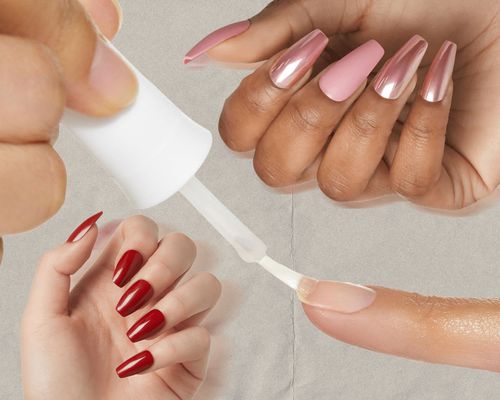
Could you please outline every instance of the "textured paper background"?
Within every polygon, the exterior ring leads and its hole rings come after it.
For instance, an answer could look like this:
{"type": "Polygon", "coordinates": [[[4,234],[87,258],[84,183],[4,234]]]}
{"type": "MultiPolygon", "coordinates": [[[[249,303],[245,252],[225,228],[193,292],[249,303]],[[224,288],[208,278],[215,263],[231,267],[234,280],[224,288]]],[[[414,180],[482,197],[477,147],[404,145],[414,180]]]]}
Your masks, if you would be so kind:
{"type": "MultiPolygon", "coordinates": [[[[332,204],[316,190],[293,195],[275,193],[265,187],[253,173],[250,160],[241,158],[226,150],[217,135],[217,120],[224,100],[245,72],[211,69],[191,71],[180,65],[183,54],[198,39],[215,28],[252,15],[265,6],[266,0],[219,0],[123,0],[125,20],[122,31],[116,41],[117,45],[158,87],[191,116],[214,132],[215,146],[199,176],[224,202],[267,242],[271,256],[305,273],[321,277],[382,285],[431,294],[459,296],[498,296],[500,247],[498,243],[500,204],[477,215],[459,218],[426,213],[402,203],[367,209],[349,209],[332,204]]],[[[169,229],[185,231],[198,241],[201,255],[197,268],[205,268],[217,274],[224,281],[224,294],[217,311],[207,323],[215,334],[214,349],[209,379],[199,397],[203,399],[294,399],[299,400],[322,399],[490,399],[498,397],[500,381],[494,373],[420,363],[377,354],[333,341],[316,330],[308,323],[291,291],[254,266],[242,263],[231,249],[180,196],[176,197],[144,214],[166,224],[169,229]]],[[[66,205],[52,220],[30,233],[7,238],[5,259],[0,271],[0,399],[21,400],[18,335],[18,322],[24,306],[36,260],[44,250],[61,242],[78,223],[96,210],[103,209],[107,220],[124,217],[134,212],[105,172],[71,136],[62,134],[57,146],[68,167],[69,180],[66,205]]]]}

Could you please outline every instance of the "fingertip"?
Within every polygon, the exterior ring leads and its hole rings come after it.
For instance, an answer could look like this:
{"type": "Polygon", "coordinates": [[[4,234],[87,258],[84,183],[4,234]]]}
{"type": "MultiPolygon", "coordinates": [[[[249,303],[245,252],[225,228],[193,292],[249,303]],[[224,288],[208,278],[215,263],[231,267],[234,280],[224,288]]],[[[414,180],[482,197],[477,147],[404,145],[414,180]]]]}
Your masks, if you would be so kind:
{"type": "Polygon", "coordinates": [[[101,33],[110,40],[114,38],[119,31],[121,27],[123,19],[123,11],[118,1],[119,0],[79,0],[87,12],[92,18],[101,33]]]}

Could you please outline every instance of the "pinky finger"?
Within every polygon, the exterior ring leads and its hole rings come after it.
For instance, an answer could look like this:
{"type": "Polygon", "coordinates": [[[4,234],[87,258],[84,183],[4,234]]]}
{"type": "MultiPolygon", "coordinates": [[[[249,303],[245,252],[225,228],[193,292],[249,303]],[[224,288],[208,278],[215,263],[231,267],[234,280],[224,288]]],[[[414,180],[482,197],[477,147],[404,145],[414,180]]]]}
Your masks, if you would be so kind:
{"type": "MultiPolygon", "coordinates": [[[[185,383],[187,379],[200,383],[205,377],[211,338],[207,329],[199,326],[196,326],[165,336],[146,350],[137,354],[125,361],[116,368],[116,372],[120,378],[125,378],[137,374],[147,373],[182,364],[184,372],[189,375],[181,379],[177,379],[178,383],[185,383]]],[[[177,392],[182,390],[182,388],[172,388],[177,392]]],[[[186,385],[191,388],[193,385],[186,385]]],[[[169,381],[169,385],[174,383],[169,381]]]]}

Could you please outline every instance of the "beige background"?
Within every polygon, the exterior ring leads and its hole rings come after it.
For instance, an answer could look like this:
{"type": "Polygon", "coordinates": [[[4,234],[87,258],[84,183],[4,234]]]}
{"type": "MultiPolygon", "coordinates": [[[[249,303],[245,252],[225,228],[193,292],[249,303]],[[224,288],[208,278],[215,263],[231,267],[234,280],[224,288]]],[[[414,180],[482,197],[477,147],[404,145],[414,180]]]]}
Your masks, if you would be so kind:
{"type": "MultiPolygon", "coordinates": [[[[191,116],[214,132],[215,146],[199,176],[222,200],[268,243],[270,255],[305,273],[321,277],[382,285],[431,294],[459,296],[498,296],[500,279],[498,234],[500,203],[475,216],[453,217],[425,213],[401,202],[368,209],[349,209],[332,204],[316,190],[292,195],[275,193],[264,187],[253,173],[250,161],[236,156],[224,148],[217,134],[217,119],[224,100],[245,73],[214,68],[192,71],[181,66],[182,55],[196,40],[217,27],[253,15],[266,4],[266,0],[181,0],[123,0],[125,23],[115,43],[165,93],[191,116]]],[[[217,274],[224,282],[224,294],[218,311],[207,323],[216,336],[209,380],[199,397],[207,399],[385,399],[489,399],[498,397],[500,381],[495,373],[426,364],[373,353],[331,340],[313,328],[305,318],[291,291],[254,266],[242,263],[232,250],[182,198],[177,196],[144,214],[167,224],[170,229],[185,231],[198,241],[203,256],[198,265],[217,274]]],[[[36,260],[44,250],[62,241],[79,222],[96,210],[104,209],[106,220],[124,217],[135,212],[102,169],[71,136],[62,134],[57,146],[67,165],[69,180],[66,205],[52,220],[30,233],[7,238],[5,259],[0,271],[0,399],[21,399],[19,365],[18,322],[24,306],[36,260]]]]}

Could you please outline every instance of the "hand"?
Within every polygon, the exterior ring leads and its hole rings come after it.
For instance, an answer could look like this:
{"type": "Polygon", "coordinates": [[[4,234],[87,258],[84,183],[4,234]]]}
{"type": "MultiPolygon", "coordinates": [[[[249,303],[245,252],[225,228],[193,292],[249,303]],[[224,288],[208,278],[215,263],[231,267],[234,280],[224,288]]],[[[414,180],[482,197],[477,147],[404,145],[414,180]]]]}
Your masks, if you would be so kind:
{"type": "Polygon", "coordinates": [[[244,80],[226,102],[219,123],[221,138],[235,151],[255,150],[254,165],[257,174],[271,186],[282,187],[316,177],[321,189],[334,200],[343,201],[370,199],[395,192],[418,204],[434,208],[453,209],[465,207],[488,195],[500,184],[500,137],[497,129],[500,124],[500,92],[494,89],[500,85],[499,41],[500,27],[494,16],[500,11],[500,3],[489,0],[474,2],[392,1],[285,0],[273,2],[253,19],[224,28],[209,36],[186,55],[185,63],[199,63],[200,55],[226,62],[251,62],[270,59],[244,80]],[[368,75],[380,58],[380,50],[373,41],[357,47],[373,38],[385,48],[388,60],[378,78],[366,85],[368,75]],[[318,30],[288,52],[282,51],[316,28],[322,30],[330,39],[329,45],[318,30]],[[453,68],[453,42],[457,43],[458,51],[452,82],[446,72],[453,68]],[[427,68],[437,53],[441,64],[441,69],[427,68]],[[421,83],[428,69],[427,82],[416,94],[417,79],[421,83]],[[353,49],[357,49],[328,69],[324,68],[353,49]],[[428,40],[429,47],[425,53],[426,40],[409,39],[416,33],[428,40]],[[443,52],[437,52],[444,42],[443,52]]]}
{"type": "Polygon", "coordinates": [[[70,278],[89,258],[97,236],[96,215],[80,226],[66,243],[46,253],[42,258],[36,274],[22,323],[22,372],[25,398],[29,400],[46,399],[93,399],[120,400],[145,398],[152,399],[191,399],[205,378],[210,342],[209,331],[198,325],[215,304],[220,294],[220,283],[209,273],[199,273],[182,283],[177,283],[189,269],[195,257],[195,246],[189,238],[179,233],[166,235],[158,245],[158,229],[154,222],[138,215],[122,222],[101,255],[70,293],[70,278]],[[148,324],[128,330],[146,310],[151,318],[148,324]],[[146,337],[154,340],[146,342],[138,341],[146,337]],[[119,379],[136,374],[126,381],[119,379]]]}
{"type": "Polygon", "coordinates": [[[347,285],[337,282],[323,282],[321,288],[315,292],[309,304],[304,304],[304,309],[311,322],[328,335],[348,343],[375,351],[428,362],[454,365],[500,372],[500,301],[496,299],[477,299],[445,298],[427,296],[379,287],[366,287],[347,285]],[[346,313],[346,309],[354,312],[346,313]]]}
{"type": "Polygon", "coordinates": [[[112,38],[118,30],[120,23],[120,12],[114,0],[70,0],[2,0],[2,11],[0,15],[0,89],[0,158],[2,162],[0,169],[0,236],[33,228],[49,218],[58,210],[64,201],[66,181],[66,174],[63,162],[52,147],[57,135],[59,122],[65,105],[86,114],[97,115],[109,115],[128,105],[134,98],[137,85],[134,75],[106,44],[97,31],[87,12],[105,37],[112,38]]]}

